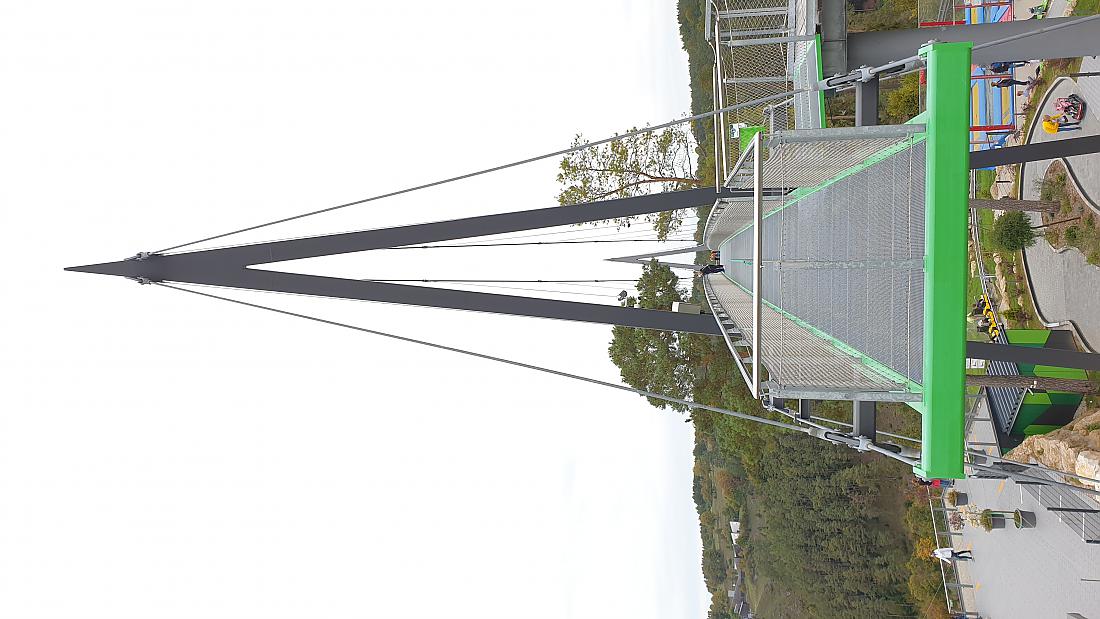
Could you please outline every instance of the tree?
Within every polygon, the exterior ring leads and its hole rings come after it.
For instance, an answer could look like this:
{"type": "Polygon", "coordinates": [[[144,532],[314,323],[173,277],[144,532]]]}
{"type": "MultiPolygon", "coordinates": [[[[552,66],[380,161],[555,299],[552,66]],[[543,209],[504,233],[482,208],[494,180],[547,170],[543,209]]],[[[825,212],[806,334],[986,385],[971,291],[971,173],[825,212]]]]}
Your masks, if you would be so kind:
{"type": "MultiPolygon", "coordinates": [[[[693,358],[683,347],[686,335],[676,332],[615,326],[609,350],[609,357],[619,369],[623,380],[632,387],[683,399],[688,395],[692,379],[693,358]]],[[[627,306],[649,309],[671,310],[672,303],[683,299],[683,292],[678,288],[679,280],[669,267],[652,260],[643,266],[643,273],[637,284],[638,298],[630,297],[622,303],[627,306]]],[[[686,406],[648,397],[652,405],[659,408],[671,407],[678,411],[686,411],[686,406]]]]}
{"type": "Polygon", "coordinates": [[[1016,251],[1032,246],[1036,242],[1035,233],[1026,214],[1018,211],[1013,211],[1002,214],[994,223],[991,238],[994,245],[1000,249],[1008,251],[1016,251]]]}
{"type": "Polygon", "coordinates": [[[883,124],[903,124],[919,113],[919,87],[918,76],[915,72],[900,78],[898,87],[886,93],[884,108],[881,113],[883,124]]]}
{"type": "MultiPolygon", "coordinates": [[[[565,186],[557,196],[561,206],[699,187],[703,184],[693,174],[694,139],[687,127],[677,126],[623,138],[609,143],[591,147],[568,154],[561,160],[557,181],[565,186]]],[[[683,221],[684,211],[671,211],[644,216],[646,221],[652,223],[659,239],[664,239],[677,230],[683,221]]],[[[633,216],[609,220],[621,226],[629,226],[633,216]]],[[[580,147],[588,142],[579,134],[571,145],[580,147]]]]}

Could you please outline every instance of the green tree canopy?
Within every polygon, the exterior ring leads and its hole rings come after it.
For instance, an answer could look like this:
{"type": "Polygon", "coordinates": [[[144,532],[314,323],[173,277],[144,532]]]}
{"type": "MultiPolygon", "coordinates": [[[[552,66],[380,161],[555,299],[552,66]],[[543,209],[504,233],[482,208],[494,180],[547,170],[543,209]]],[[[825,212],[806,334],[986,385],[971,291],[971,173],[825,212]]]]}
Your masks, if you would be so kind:
{"type": "MultiPolygon", "coordinates": [[[[562,159],[556,180],[564,186],[557,198],[561,206],[693,188],[702,185],[693,174],[694,139],[687,127],[677,126],[625,138],[571,153],[562,159]]],[[[645,220],[651,223],[661,240],[677,230],[682,223],[685,210],[646,215],[645,220]]],[[[622,226],[629,226],[635,216],[610,220],[622,226]]],[[[581,146],[587,143],[579,134],[571,145],[581,146]]]]}
{"type": "Polygon", "coordinates": [[[899,79],[899,83],[896,89],[886,92],[884,109],[880,112],[883,124],[903,124],[919,113],[919,81],[917,73],[911,73],[899,79]]]}
{"type": "Polygon", "coordinates": [[[1016,251],[1032,246],[1036,242],[1035,234],[1028,217],[1025,213],[1017,211],[1004,212],[994,223],[991,236],[991,240],[997,248],[1008,251],[1016,251]]]}
{"type": "MultiPolygon", "coordinates": [[[[676,332],[616,326],[612,328],[613,338],[608,350],[610,358],[619,369],[622,379],[632,387],[685,399],[691,387],[693,360],[685,345],[688,335],[676,332]]],[[[630,297],[622,303],[627,306],[648,309],[671,310],[673,302],[682,301],[684,293],[679,288],[679,280],[669,267],[652,260],[643,267],[643,273],[637,284],[638,298],[630,297]]],[[[671,407],[678,411],[685,411],[686,407],[653,398],[647,398],[652,405],[659,408],[671,407]]]]}

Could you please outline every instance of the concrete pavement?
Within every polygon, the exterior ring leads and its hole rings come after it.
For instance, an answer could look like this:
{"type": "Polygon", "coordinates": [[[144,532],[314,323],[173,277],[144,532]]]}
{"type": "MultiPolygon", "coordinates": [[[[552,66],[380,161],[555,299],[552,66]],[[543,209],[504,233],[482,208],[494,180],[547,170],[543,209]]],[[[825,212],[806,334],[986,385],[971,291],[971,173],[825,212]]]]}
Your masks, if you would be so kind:
{"type": "MultiPolygon", "coordinates": [[[[967,493],[969,504],[984,509],[1011,511],[1018,509],[1035,512],[1037,526],[1032,529],[1016,529],[1010,519],[1004,529],[994,529],[991,533],[967,524],[953,540],[955,549],[972,549],[974,560],[956,562],[961,582],[974,587],[962,590],[967,610],[980,612],[984,619],[1028,618],[1033,619],[1061,619],[1073,611],[1087,617],[1100,617],[1100,582],[1092,582],[1100,579],[1100,545],[1083,543],[1070,527],[1060,522],[1057,515],[1042,508],[1032,496],[1013,482],[989,479],[957,480],[955,489],[967,493]]],[[[995,442],[992,427],[986,422],[974,421],[968,433],[968,442],[995,442]]],[[[982,401],[976,411],[976,418],[990,418],[987,403],[982,401]]],[[[991,448],[974,447],[992,453],[991,448]]]]}

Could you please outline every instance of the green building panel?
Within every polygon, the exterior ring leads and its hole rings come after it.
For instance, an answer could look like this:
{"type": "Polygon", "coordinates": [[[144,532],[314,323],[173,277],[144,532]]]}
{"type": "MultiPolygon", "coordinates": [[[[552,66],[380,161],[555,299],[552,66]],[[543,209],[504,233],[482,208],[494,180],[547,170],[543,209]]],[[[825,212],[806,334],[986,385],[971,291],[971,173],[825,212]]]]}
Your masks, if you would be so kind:
{"type": "MultiPolygon", "coordinates": [[[[1030,435],[1043,434],[1060,427],[1070,420],[1083,399],[1081,394],[1070,392],[1038,390],[1029,392],[1025,395],[1010,434],[1019,435],[1030,435]]],[[[1045,347],[1052,346],[1052,332],[1044,329],[1011,329],[1004,332],[1010,344],[1034,347],[1045,347]]],[[[1031,364],[1017,364],[1021,376],[1079,379],[1087,379],[1087,374],[1084,370],[1031,364]]]]}
{"type": "Polygon", "coordinates": [[[1045,347],[1051,331],[1044,329],[1009,329],[1004,332],[1010,344],[1026,346],[1045,347]]]}

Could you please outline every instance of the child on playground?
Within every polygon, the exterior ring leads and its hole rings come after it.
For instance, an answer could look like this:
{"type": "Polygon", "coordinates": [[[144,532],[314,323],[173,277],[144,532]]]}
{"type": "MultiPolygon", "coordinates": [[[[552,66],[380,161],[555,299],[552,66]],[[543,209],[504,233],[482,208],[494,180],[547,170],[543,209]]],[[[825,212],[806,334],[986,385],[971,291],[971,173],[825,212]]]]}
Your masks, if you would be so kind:
{"type": "Polygon", "coordinates": [[[1080,121],[1071,121],[1065,116],[1044,115],[1042,119],[1042,126],[1045,133],[1054,134],[1065,131],[1081,130],[1080,121]]]}

